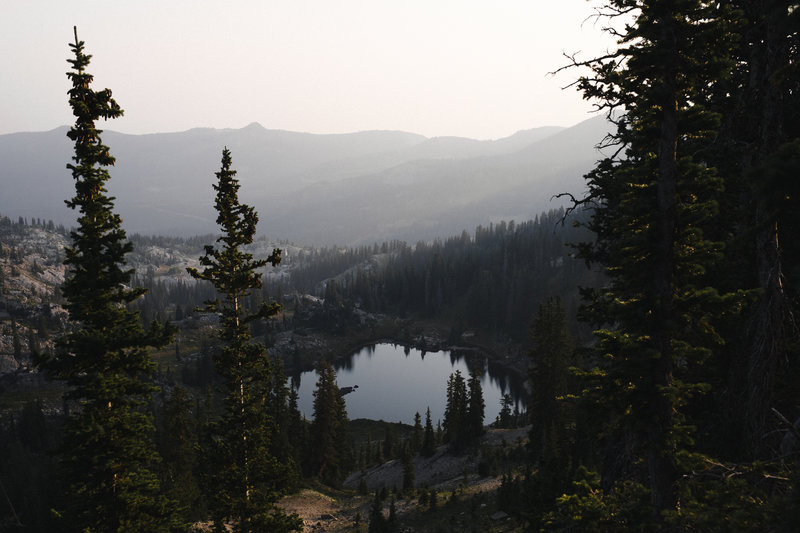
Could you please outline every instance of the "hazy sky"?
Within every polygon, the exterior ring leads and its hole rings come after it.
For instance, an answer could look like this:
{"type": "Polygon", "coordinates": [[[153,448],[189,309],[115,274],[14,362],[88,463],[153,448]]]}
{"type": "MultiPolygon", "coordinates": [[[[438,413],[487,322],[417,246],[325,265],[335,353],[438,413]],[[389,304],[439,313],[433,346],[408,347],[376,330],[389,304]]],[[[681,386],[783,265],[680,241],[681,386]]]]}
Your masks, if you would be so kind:
{"type": "Polygon", "coordinates": [[[590,117],[591,107],[574,89],[560,90],[577,76],[576,72],[546,75],[566,63],[561,53],[581,51],[584,58],[603,52],[612,42],[590,17],[593,4],[584,0],[274,0],[206,1],[202,0],[72,1],[3,0],[0,10],[0,96],[0,133],[47,130],[73,122],[67,101],[69,44],[74,24],[93,59],[88,71],[95,75],[95,89],[109,87],[126,114],[102,127],[128,133],[180,131],[194,127],[239,128],[256,121],[268,128],[317,133],[338,133],[377,129],[405,130],[429,136],[454,135],[483,139],[505,137],[517,131],[543,125],[569,126],[590,117]]]}

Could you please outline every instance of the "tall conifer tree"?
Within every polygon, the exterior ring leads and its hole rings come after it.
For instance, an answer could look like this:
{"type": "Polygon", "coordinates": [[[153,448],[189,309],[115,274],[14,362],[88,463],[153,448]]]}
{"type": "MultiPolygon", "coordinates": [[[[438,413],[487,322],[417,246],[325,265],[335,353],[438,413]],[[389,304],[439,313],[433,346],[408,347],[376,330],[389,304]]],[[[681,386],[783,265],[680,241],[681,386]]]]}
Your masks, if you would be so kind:
{"type": "Polygon", "coordinates": [[[413,455],[418,454],[422,446],[424,438],[424,430],[419,412],[416,412],[415,414],[410,445],[410,448],[413,455]]]}
{"type": "Polygon", "coordinates": [[[446,401],[443,425],[445,440],[452,446],[459,449],[465,445],[465,436],[468,432],[467,421],[468,397],[466,383],[459,369],[449,376],[446,391],[446,401]]]}
{"type": "Polygon", "coordinates": [[[326,483],[336,485],[341,482],[352,462],[352,453],[346,433],[348,420],[345,401],[336,382],[336,374],[334,368],[326,361],[322,361],[317,369],[318,379],[313,402],[313,418],[310,429],[310,462],[313,469],[313,474],[326,483]]]}
{"type": "Polygon", "coordinates": [[[485,415],[485,404],[479,375],[475,372],[471,372],[469,380],[465,380],[460,371],[458,370],[448,377],[446,405],[444,419],[445,436],[448,443],[455,449],[462,449],[474,445],[483,433],[483,422],[485,415]]]}
{"type": "Polygon", "coordinates": [[[596,99],[618,125],[608,144],[618,146],[617,153],[603,160],[588,176],[590,195],[581,202],[593,209],[589,225],[597,239],[580,247],[583,258],[605,267],[609,285],[595,291],[585,291],[584,317],[597,326],[596,368],[588,372],[585,393],[608,418],[601,433],[606,439],[602,486],[613,509],[605,519],[620,525],[620,505],[630,508],[632,481],[641,482],[651,497],[651,516],[662,526],[709,531],[784,528],[794,522],[785,507],[796,505],[796,461],[749,462],[753,457],[777,459],[779,440],[794,429],[773,410],[776,405],[797,417],[797,354],[791,317],[798,276],[785,275],[786,257],[797,257],[797,246],[787,236],[797,224],[797,173],[800,168],[798,51],[800,11],[797,2],[750,0],[711,2],[696,0],[608,0],[600,10],[604,15],[628,17],[622,29],[612,29],[620,48],[602,57],[574,64],[590,67],[592,73],[577,82],[587,98],[596,99]]]}
{"type": "MultiPolygon", "coordinates": [[[[618,51],[586,63],[594,72],[578,82],[587,98],[596,98],[601,108],[615,111],[618,129],[610,142],[619,146],[618,156],[603,160],[588,177],[593,214],[589,226],[596,234],[596,241],[581,248],[584,258],[604,266],[610,285],[586,295],[585,317],[598,328],[599,379],[596,399],[611,416],[606,434],[624,436],[625,444],[615,446],[618,456],[624,448],[633,454],[627,468],[634,471],[638,462],[645,464],[638,477],[650,491],[654,518],[661,520],[663,511],[677,510],[680,479],[693,460],[692,427],[687,418],[687,404],[708,388],[703,367],[720,340],[713,318],[729,310],[736,298],[720,295],[708,273],[721,257],[721,244],[706,237],[717,213],[721,182],[715,169],[694,157],[697,143],[711,143],[720,117],[708,107],[709,95],[732,67],[727,53],[733,36],[725,27],[726,6],[697,0],[606,1],[606,12],[634,17],[619,34],[618,51]]],[[[606,469],[606,483],[620,481],[621,470],[606,469]]]]}
{"type": "Polygon", "coordinates": [[[530,355],[534,363],[529,372],[532,388],[529,403],[529,409],[531,426],[529,444],[535,461],[549,461],[558,456],[564,457],[566,440],[565,430],[573,421],[567,419],[568,415],[563,402],[558,399],[567,394],[567,382],[571,365],[573,345],[566,326],[566,313],[559,298],[550,298],[541,304],[531,326],[531,335],[534,345],[530,355]]]}
{"type": "Polygon", "coordinates": [[[420,455],[427,457],[434,455],[436,451],[436,437],[434,432],[429,406],[426,411],[426,417],[424,433],[420,455]]]}
{"type": "Polygon", "coordinates": [[[274,413],[285,410],[285,406],[275,406],[276,396],[285,401],[285,377],[281,376],[283,383],[276,383],[276,373],[263,345],[251,341],[249,327],[250,322],[272,316],[280,310],[278,304],[265,303],[252,313],[244,308],[246,298],[252,290],[262,288],[261,275],[257,270],[269,264],[276,266],[280,261],[280,249],[275,249],[267,259],[256,259],[242,247],[253,242],[258,218],[254,208],[239,202],[238,192],[240,185],[232,169],[230,152],[226,147],[222,153],[221,169],[217,174],[215,206],[222,235],[216,240],[221,246],[205,245],[205,255],[200,258],[201,270],[189,268],[189,272],[194,278],[211,282],[224,299],[207,302],[206,310],[221,316],[221,330],[219,335],[225,346],[215,356],[215,368],[224,381],[223,400],[224,412],[221,420],[211,424],[206,442],[206,485],[210,490],[210,507],[216,530],[223,531],[227,523],[232,523],[235,532],[289,531],[301,528],[301,522],[296,515],[287,516],[274,504],[288,488],[294,469],[288,453],[282,455],[288,462],[280,463],[274,454],[274,441],[279,436],[274,413]]]}
{"type": "Polygon", "coordinates": [[[74,143],[74,164],[67,164],[75,181],[75,196],[65,203],[80,212],[77,228],[71,232],[72,245],[65,250],[68,273],[62,289],[72,325],[68,333],[60,339],[58,353],[44,358],[41,365],[53,377],[64,380],[70,388],[65,399],[75,404],[65,423],[61,459],[67,479],[67,507],[62,514],[61,531],[100,532],[174,531],[182,528],[174,505],[160,494],[159,483],[153,467],[159,461],[152,438],[155,427],[145,408],[156,388],[150,379],[155,368],[146,348],[166,345],[173,330],[156,323],[146,332],[136,312],[129,310],[128,305],[144,293],[144,289],[128,288],[134,271],[124,268],[126,255],[133,248],[121,226],[121,219],[113,210],[113,198],[107,195],[108,167],[115,162],[95,125],[96,120],[118,118],[123,112],[108,90],[94,91],[91,87],[93,76],[85,71],[92,57],[84,53],[84,42],[79,40],[75,29],[74,59],[68,60],[73,69],[66,74],[72,82],[68,100],[77,120],[67,135],[74,143]]]}
{"type": "Polygon", "coordinates": [[[468,440],[472,445],[476,442],[484,432],[485,404],[481,382],[481,378],[477,371],[472,371],[467,384],[468,386],[467,425],[468,440]]]}

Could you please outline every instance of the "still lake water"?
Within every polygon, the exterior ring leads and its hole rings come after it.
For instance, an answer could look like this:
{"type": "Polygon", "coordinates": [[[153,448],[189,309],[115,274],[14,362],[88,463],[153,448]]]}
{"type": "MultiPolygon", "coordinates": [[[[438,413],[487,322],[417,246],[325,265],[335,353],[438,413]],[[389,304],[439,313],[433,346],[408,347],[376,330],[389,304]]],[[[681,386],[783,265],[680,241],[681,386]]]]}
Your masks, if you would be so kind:
{"type": "MultiPolygon", "coordinates": [[[[365,418],[413,424],[415,412],[419,412],[424,425],[426,409],[430,406],[433,425],[443,418],[446,401],[446,386],[449,375],[459,369],[467,380],[471,369],[475,369],[482,374],[482,386],[485,405],[485,425],[493,422],[500,410],[500,401],[504,393],[510,394],[518,403],[520,410],[524,410],[523,396],[524,392],[520,379],[489,363],[484,356],[471,352],[464,355],[446,351],[427,352],[392,344],[377,344],[362,349],[348,358],[335,364],[338,387],[359,386],[355,391],[344,396],[349,419],[365,418]]],[[[299,401],[300,410],[310,420],[313,415],[313,392],[316,387],[317,375],[313,370],[300,374],[299,401]]]]}

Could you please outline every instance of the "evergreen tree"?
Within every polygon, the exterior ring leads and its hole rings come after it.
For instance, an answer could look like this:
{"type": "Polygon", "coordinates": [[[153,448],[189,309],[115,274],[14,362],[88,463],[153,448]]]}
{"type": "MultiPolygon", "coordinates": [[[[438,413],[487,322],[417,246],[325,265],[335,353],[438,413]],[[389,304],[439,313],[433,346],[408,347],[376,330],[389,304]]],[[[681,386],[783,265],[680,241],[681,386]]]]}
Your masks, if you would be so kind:
{"type": "Polygon", "coordinates": [[[385,436],[383,444],[383,455],[386,461],[393,459],[395,455],[396,441],[391,423],[387,423],[385,426],[385,436]]]}
{"type": "Polygon", "coordinates": [[[589,226],[597,239],[578,248],[586,261],[604,266],[609,285],[594,291],[585,291],[584,317],[596,328],[595,369],[587,375],[586,398],[592,398],[598,411],[608,416],[602,433],[607,437],[602,486],[609,488],[627,481],[641,482],[650,493],[652,517],[662,523],[686,510],[691,498],[679,500],[694,480],[692,472],[711,461],[696,447],[694,414],[703,409],[700,398],[709,391],[721,339],[720,320],[735,316],[742,303],[740,287],[727,286],[712,274],[720,269],[724,234],[730,230],[717,224],[724,183],[709,151],[718,139],[722,107],[730,92],[730,73],[736,62],[731,54],[738,33],[731,26],[735,16],[730,4],[695,0],[650,2],[622,0],[605,2],[607,13],[634,17],[616,34],[620,48],[606,56],[585,63],[593,72],[578,82],[586,98],[597,98],[600,108],[608,109],[618,128],[609,143],[618,147],[616,153],[603,161],[588,175],[589,197],[583,201],[593,209],[589,226]]]}
{"type": "Polygon", "coordinates": [[[443,426],[445,441],[455,448],[460,448],[464,446],[465,442],[465,436],[468,430],[467,425],[467,419],[468,399],[466,383],[459,369],[448,377],[446,402],[443,426]]]}
{"type": "Polygon", "coordinates": [[[95,91],[90,87],[94,77],[85,70],[91,60],[75,30],[74,59],[68,60],[73,69],[66,74],[73,83],[68,98],[77,121],[67,134],[74,143],[74,164],[67,164],[75,181],[75,196],[65,203],[80,212],[77,228],[71,232],[72,245],[65,250],[68,273],[62,288],[73,327],[59,341],[57,354],[43,356],[42,366],[51,376],[65,381],[69,387],[64,399],[75,404],[65,422],[60,456],[67,482],[67,506],[62,513],[61,531],[99,532],[178,531],[182,528],[174,503],[162,496],[154,469],[159,459],[152,439],[153,423],[145,408],[156,388],[150,380],[155,367],[147,352],[148,347],[165,345],[173,333],[172,328],[154,323],[148,332],[142,328],[138,314],[126,307],[143,294],[144,289],[129,288],[133,272],[124,268],[126,255],[132,250],[118,215],[113,212],[113,198],[107,195],[108,168],[115,161],[101,139],[94,121],[119,117],[123,112],[108,90],[95,91]]]}
{"type": "Polygon", "coordinates": [[[552,460],[556,457],[567,457],[570,450],[566,449],[566,440],[565,429],[573,423],[563,401],[559,399],[567,394],[567,382],[572,361],[572,341],[566,329],[566,314],[559,298],[552,298],[541,304],[531,327],[531,335],[533,342],[533,348],[530,353],[533,364],[529,372],[532,388],[529,404],[529,410],[532,424],[529,436],[529,445],[535,462],[552,460]]]}
{"type": "Polygon", "coordinates": [[[476,372],[471,372],[468,382],[468,402],[466,419],[467,431],[467,439],[473,445],[484,432],[483,422],[485,417],[485,403],[482,390],[480,375],[476,372]]]}
{"type": "MultiPolygon", "coordinates": [[[[244,308],[245,300],[250,292],[262,288],[261,274],[256,270],[269,264],[276,266],[280,261],[280,250],[275,249],[267,259],[256,259],[242,248],[253,242],[258,218],[254,208],[239,202],[238,193],[240,185],[231,166],[231,152],[226,148],[222,151],[221,169],[217,174],[215,209],[222,234],[217,240],[220,246],[205,245],[205,255],[200,258],[201,270],[189,268],[188,272],[196,279],[210,281],[224,299],[207,302],[205,310],[218,313],[221,318],[220,338],[225,346],[213,355],[217,372],[223,379],[223,417],[210,425],[205,443],[206,486],[210,489],[209,506],[216,529],[221,530],[231,521],[236,532],[273,531],[289,531],[301,528],[301,520],[295,515],[288,516],[274,504],[288,489],[294,474],[294,465],[280,460],[275,454],[275,439],[280,438],[275,413],[283,407],[275,405],[286,399],[275,387],[285,387],[276,376],[276,371],[263,345],[251,341],[249,327],[250,322],[276,315],[279,305],[266,303],[251,313],[244,308]]],[[[289,453],[282,453],[281,459],[288,457],[289,453]]]]}
{"type": "Polygon", "coordinates": [[[383,501],[380,495],[381,490],[376,490],[372,506],[370,507],[368,533],[384,533],[387,529],[387,521],[383,514],[383,501]]]}
{"type": "Polygon", "coordinates": [[[426,413],[426,418],[424,436],[420,453],[423,457],[431,457],[436,451],[436,436],[433,429],[430,410],[428,406],[426,413]]]}
{"type": "Polygon", "coordinates": [[[364,452],[365,458],[365,465],[369,465],[373,461],[372,438],[372,434],[370,429],[367,435],[367,440],[364,452]]]}
{"type": "Polygon", "coordinates": [[[513,427],[512,422],[512,412],[511,407],[514,403],[510,394],[504,394],[500,401],[501,409],[497,416],[496,423],[497,427],[502,428],[509,428],[513,427]]]}
{"type": "Polygon", "coordinates": [[[450,445],[457,450],[474,445],[483,433],[483,425],[485,404],[479,375],[473,371],[467,383],[458,369],[448,378],[444,426],[445,438],[450,445]]]}
{"type": "Polygon", "coordinates": [[[421,421],[421,417],[418,411],[417,413],[416,411],[414,419],[414,425],[412,431],[412,435],[410,444],[410,448],[413,455],[417,455],[422,447],[424,438],[424,431],[421,421]]]}
{"type": "Polygon", "coordinates": [[[395,496],[394,495],[390,501],[389,512],[386,524],[386,533],[396,533],[398,530],[395,496]]]}
{"type": "Polygon", "coordinates": [[[515,490],[514,484],[524,489],[515,495],[517,501],[523,501],[534,523],[543,512],[551,508],[558,497],[568,491],[572,465],[579,462],[568,430],[577,424],[571,409],[564,399],[567,394],[569,368],[572,358],[572,342],[566,329],[566,314],[559,298],[552,298],[542,303],[530,329],[533,345],[530,356],[534,363],[529,372],[532,389],[529,404],[531,426],[528,444],[535,472],[527,475],[525,482],[519,480],[511,484],[510,489],[515,490]]]}
{"type": "Polygon", "coordinates": [[[59,505],[65,489],[57,478],[58,466],[52,455],[52,444],[58,440],[58,422],[52,419],[48,421],[43,412],[41,401],[28,402],[19,410],[12,412],[6,410],[0,418],[0,492],[5,503],[0,509],[0,530],[9,532],[38,531],[46,532],[59,530],[59,522],[51,511],[59,505]]]}
{"type": "Polygon", "coordinates": [[[351,452],[346,432],[348,422],[345,401],[337,385],[335,369],[324,360],[317,368],[318,379],[313,402],[313,417],[310,429],[310,461],[314,475],[324,482],[333,485],[339,485],[351,464],[351,452]]]}
{"type": "Polygon", "coordinates": [[[404,448],[402,456],[403,472],[403,491],[413,491],[415,488],[416,479],[415,470],[414,456],[408,448],[404,448]]]}
{"type": "Polygon", "coordinates": [[[294,454],[294,460],[296,464],[301,465],[306,454],[308,435],[307,423],[300,411],[298,406],[299,400],[298,391],[293,382],[289,390],[288,403],[288,424],[287,429],[290,447],[294,454]]]}
{"type": "Polygon", "coordinates": [[[293,435],[289,432],[295,425],[303,426],[299,411],[295,405],[293,410],[290,404],[291,396],[288,380],[283,368],[282,359],[276,358],[271,361],[272,367],[272,380],[270,394],[266,403],[271,406],[274,431],[271,441],[270,452],[277,462],[290,467],[286,474],[284,489],[288,491],[294,490],[299,476],[299,465],[295,459],[302,448],[304,435],[302,431],[297,435],[293,435]],[[293,443],[298,443],[300,447],[297,451],[293,449],[293,443]]]}
{"type": "Polygon", "coordinates": [[[170,396],[163,401],[163,413],[159,431],[159,450],[163,461],[161,469],[161,483],[163,490],[168,496],[181,504],[183,511],[189,520],[198,520],[203,518],[200,512],[202,506],[200,486],[196,474],[198,459],[196,448],[198,433],[198,424],[193,412],[194,402],[183,387],[177,386],[172,389],[170,396]]]}

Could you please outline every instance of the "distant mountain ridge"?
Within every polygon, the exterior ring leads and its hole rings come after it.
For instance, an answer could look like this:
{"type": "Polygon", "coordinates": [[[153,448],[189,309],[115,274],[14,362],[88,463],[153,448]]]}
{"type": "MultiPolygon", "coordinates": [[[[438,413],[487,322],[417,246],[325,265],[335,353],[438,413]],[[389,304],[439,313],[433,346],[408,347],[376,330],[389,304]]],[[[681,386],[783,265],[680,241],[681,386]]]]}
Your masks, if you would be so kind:
{"type": "MultiPolygon", "coordinates": [[[[605,118],[595,117],[570,128],[545,127],[522,131],[503,139],[482,141],[456,137],[428,137],[400,131],[372,131],[344,134],[311,134],[267,129],[256,122],[240,129],[197,128],[182,132],[134,135],[105,131],[102,138],[117,160],[108,186],[129,233],[191,235],[216,231],[213,184],[224,145],[232,151],[234,168],[241,183],[240,200],[255,206],[260,216],[259,234],[306,244],[358,244],[390,239],[428,240],[504,218],[526,219],[560,204],[549,201],[553,194],[564,191],[579,193],[583,190],[583,176],[600,156],[595,148],[609,128],[605,118]]],[[[67,164],[71,161],[72,145],[66,136],[67,126],[49,131],[0,135],[0,179],[5,193],[0,196],[0,212],[11,217],[40,217],[71,226],[77,216],[63,204],[74,192],[67,164]]]]}

